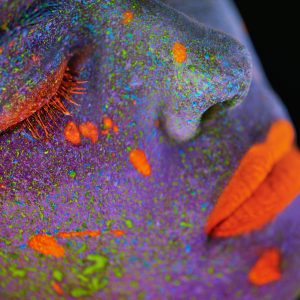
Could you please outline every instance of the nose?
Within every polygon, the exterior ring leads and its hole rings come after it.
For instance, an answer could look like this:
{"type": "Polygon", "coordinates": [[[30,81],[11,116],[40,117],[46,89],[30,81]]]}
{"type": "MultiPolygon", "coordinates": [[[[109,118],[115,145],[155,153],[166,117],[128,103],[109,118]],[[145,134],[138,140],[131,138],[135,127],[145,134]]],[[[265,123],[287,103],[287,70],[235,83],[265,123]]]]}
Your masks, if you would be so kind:
{"type": "Polygon", "coordinates": [[[226,34],[210,28],[204,25],[191,22],[188,20],[181,20],[181,22],[186,22],[185,26],[186,30],[185,35],[181,35],[182,39],[173,44],[173,65],[170,71],[172,79],[166,88],[169,92],[168,96],[164,98],[161,114],[165,130],[170,137],[178,142],[184,142],[194,137],[201,127],[201,120],[205,112],[216,105],[220,105],[231,108],[242,101],[247,95],[251,80],[252,74],[252,68],[250,55],[246,48],[233,38],[226,34]]]}

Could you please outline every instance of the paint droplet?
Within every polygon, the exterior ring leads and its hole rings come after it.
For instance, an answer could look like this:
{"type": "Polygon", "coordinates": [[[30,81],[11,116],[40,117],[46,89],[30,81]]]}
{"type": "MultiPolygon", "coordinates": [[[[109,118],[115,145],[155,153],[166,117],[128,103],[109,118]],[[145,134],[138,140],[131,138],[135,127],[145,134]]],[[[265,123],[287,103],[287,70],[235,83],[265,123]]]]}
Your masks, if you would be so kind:
{"type": "Polygon", "coordinates": [[[111,118],[107,116],[104,116],[102,122],[104,130],[105,129],[111,129],[113,126],[113,122],[111,118]]]}
{"type": "Polygon", "coordinates": [[[64,135],[66,140],[70,142],[74,145],[79,145],[81,142],[80,134],[79,130],[77,126],[73,121],[69,121],[66,126],[64,130],[64,135]]]}
{"type": "Polygon", "coordinates": [[[101,134],[104,135],[108,135],[109,133],[109,132],[106,128],[105,130],[101,130],[101,134]]]}
{"type": "Polygon", "coordinates": [[[77,173],[73,170],[70,170],[68,173],[68,174],[71,178],[75,178],[76,174],[77,173]]]}
{"type": "Polygon", "coordinates": [[[281,255],[280,251],[276,248],[270,248],[272,249],[265,250],[259,258],[248,274],[248,278],[250,282],[256,285],[263,285],[279,280],[281,276],[280,267],[281,259],[281,255]]]}
{"type": "Polygon", "coordinates": [[[98,140],[98,131],[97,127],[94,123],[90,122],[88,122],[80,124],[79,129],[81,134],[85,137],[91,140],[92,143],[96,143],[98,140]]]}
{"type": "Polygon", "coordinates": [[[133,228],[133,224],[131,220],[127,219],[126,221],[125,219],[125,223],[128,229],[129,227],[129,229],[133,228]]]}
{"type": "Polygon", "coordinates": [[[30,238],[28,242],[28,246],[34,250],[38,252],[46,255],[50,255],[58,258],[62,257],[65,255],[65,251],[63,247],[57,243],[57,242],[53,236],[50,236],[46,234],[37,234],[30,238]]]}
{"type": "Polygon", "coordinates": [[[123,24],[127,24],[131,23],[134,17],[134,16],[133,12],[129,11],[125,11],[123,14],[123,24]]]}
{"type": "Polygon", "coordinates": [[[178,42],[175,42],[173,46],[173,56],[176,62],[181,63],[183,63],[187,58],[186,47],[182,44],[178,42]]]}
{"type": "Polygon", "coordinates": [[[85,236],[96,237],[100,235],[101,234],[100,230],[85,230],[87,231],[77,232],[62,232],[58,233],[58,237],[63,238],[67,238],[78,237],[85,236]]]}
{"type": "Polygon", "coordinates": [[[131,150],[129,157],[130,161],[136,170],[145,176],[149,176],[151,173],[151,167],[143,150],[139,149],[133,149],[135,150],[131,150]]]}
{"type": "Polygon", "coordinates": [[[32,54],[31,58],[34,63],[36,63],[40,61],[40,57],[34,54],[32,54]]]}
{"type": "Polygon", "coordinates": [[[57,282],[53,282],[52,285],[53,288],[58,295],[63,295],[64,293],[61,287],[57,282]]]}
{"type": "Polygon", "coordinates": [[[55,280],[60,282],[61,280],[62,282],[63,276],[63,275],[61,271],[57,270],[53,270],[53,271],[52,275],[55,280]]]}
{"type": "Polygon", "coordinates": [[[116,229],[114,230],[110,230],[110,233],[118,237],[122,236],[126,233],[122,230],[116,229]]]}
{"type": "Polygon", "coordinates": [[[119,131],[119,129],[117,125],[114,125],[113,127],[113,131],[114,133],[118,133],[119,131]]]}

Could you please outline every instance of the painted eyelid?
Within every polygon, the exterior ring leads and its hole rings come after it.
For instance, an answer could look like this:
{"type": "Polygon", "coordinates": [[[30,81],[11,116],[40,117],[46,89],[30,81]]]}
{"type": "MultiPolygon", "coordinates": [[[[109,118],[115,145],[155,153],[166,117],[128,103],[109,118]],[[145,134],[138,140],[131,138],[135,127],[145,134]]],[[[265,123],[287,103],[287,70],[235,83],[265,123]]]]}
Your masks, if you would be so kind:
{"type": "Polygon", "coordinates": [[[25,28],[20,28],[7,34],[1,39],[0,72],[0,133],[28,118],[48,102],[55,94],[59,87],[66,69],[68,62],[72,55],[71,50],[72,46],[68,42],[73,32],[65,32],[65,27],[69,28],[66,22],[68,15],[66,19],[56,20],[46,17],[43,22],[33,27],[25,28]],[[49,30],[44,30],[44,26],[49,26],[49,30]],[[55,32],[52,31],[51,28],[55,28],[55,32]]]}
{"type": "Polygon", "coordinates": [[[0,133],[15,125],[29,117],[47,103],[56,92],[60,85],[68,62],[67,56],[59,52],[55,54],[51,51],[41,59],[33,53],[26,56],[23,62],[23,68],[20,68],[20,72],[15,71],[17,67],[15,66],[14,62],[10,63],[8,62],[14,58],[8,55],[0,61],[0,133]]]}

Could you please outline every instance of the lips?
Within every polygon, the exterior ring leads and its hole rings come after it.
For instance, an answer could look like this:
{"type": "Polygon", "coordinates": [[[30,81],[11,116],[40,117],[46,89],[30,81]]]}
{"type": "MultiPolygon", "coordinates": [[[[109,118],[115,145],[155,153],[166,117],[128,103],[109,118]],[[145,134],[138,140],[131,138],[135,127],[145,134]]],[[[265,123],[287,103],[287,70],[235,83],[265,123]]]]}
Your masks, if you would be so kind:
{"type": "Polygon", "coordinates": [[[239,166],[226,187],[220,196],[216,204],[208,218],[205,228],[205,234],[215,237],[230,237],[250,232],[251,231],[260,229],[272,220],[293,201],[300,192],[300,153],[294,145],[294,131],[292,126],[287,120],[277,120],[271,127],[267,135],[266,140],[262,143],[253,145],[244,156],[241,161],[239,166]]]}

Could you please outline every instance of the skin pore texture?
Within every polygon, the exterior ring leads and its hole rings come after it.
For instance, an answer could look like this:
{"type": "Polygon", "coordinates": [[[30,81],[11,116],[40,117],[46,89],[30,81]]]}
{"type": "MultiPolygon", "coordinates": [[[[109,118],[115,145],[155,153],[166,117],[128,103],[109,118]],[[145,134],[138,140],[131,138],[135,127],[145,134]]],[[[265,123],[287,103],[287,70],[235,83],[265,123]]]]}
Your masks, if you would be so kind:
{"type": "Polygon", "coordinates": [[[220,0],[183,1],[125,0],[61,1],[0,1],[0,256],[0,299],[251,299],[294,300],[299,292],[300,271],[299,200],[300,185],[297,175],[300,158],[294,142],[294,131],[285,108],[268,84],[239,15],[230,1],[220,0]],[[54,97],[67,66],[76,74],[81,84],[68,91],[77,105],[70,105],[63,99],[71,114],[55,119],[56,125],[46,139],[34,139],[31,130],[22,123],[29,115],[40,134],[44,134],[43,125],[48,123],[37,118],[37,112],[54,97]]]}

